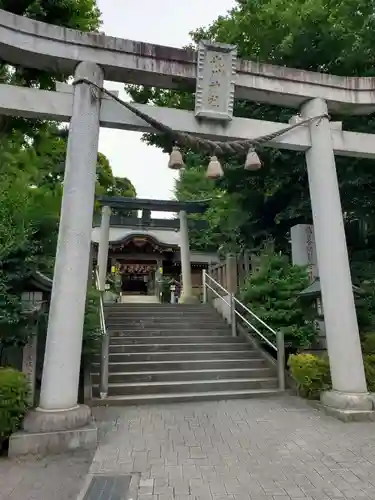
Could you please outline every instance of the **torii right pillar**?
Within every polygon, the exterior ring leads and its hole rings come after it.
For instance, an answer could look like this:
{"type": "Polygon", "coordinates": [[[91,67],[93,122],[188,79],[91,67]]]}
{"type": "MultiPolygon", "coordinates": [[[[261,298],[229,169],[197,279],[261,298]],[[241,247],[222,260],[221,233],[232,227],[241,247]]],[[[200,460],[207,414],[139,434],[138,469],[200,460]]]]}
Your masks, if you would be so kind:
{"type": "Polygon", "coordinates": [[[180,224],[180,256],[181,260],[182,282],[182,288],[180,302],[183,303],[188,304],[197,302],[197,299],[193,296],[192,285],[191,266],[190,253],[189,236],[187,214],[185,210],[181,210],[179,214],[180,224]]]}
{"type": "Polygon", "coordinates": [[[303,119],[324,115],[328,116],[313,121],[309,124],[311,147],[306,152],[306,158],[318,264],[319,269],[326,330],[327,344],[332,382],[332,390],[322,393],[321,401],[328,413],[344,421],[370,419],[374,418],[373,401],[367,389],[356,312],[353,293],[340,196],[327,107],[325,100],[316,97],[302,106],[303,119]]]}

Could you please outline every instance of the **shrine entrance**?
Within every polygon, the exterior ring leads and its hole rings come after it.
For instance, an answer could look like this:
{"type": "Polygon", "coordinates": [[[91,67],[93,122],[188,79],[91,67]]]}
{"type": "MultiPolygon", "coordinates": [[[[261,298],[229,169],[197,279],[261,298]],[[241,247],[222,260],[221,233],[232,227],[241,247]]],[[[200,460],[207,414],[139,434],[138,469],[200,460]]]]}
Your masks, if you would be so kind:
{"type": "MultiPolygon", "coordinates": [[[[183,168],[183,159],[177,145],[190,150],[203,150],[211,156],[206,176],[213,179],[225,174],[219,160],[227,154],[243,156],[246,170],[257,170],[262,164],[254,148],[262,146],[305,152],[330,366],[332,390],[322,393],[321,402],[341,419],[374,418],[375,404],[367,388],[354,300],[335,160],[335,155],[375,159],[375,135],[343,130],[342,123],[330,121],[330,114],[369,115],[375,110],[374,78],[341,77],[237,59],[236,47],[203,41],[197,49],[180,49],[111,38],[101,34],[83,33],[46,24],[0,10],[0,57],[7,63],[74,76],[73,85],[58,82],[54,91],[0,84],[0,114],[70,123],[65,166],[63,195],[39,408],[29,412],[23,422],[22,450],[39,453],[50,446],[52,433],[57,443],[60,431],[65,433],[60,445],[71,447],[97,440],[97,432],[91,426],[91,408],[77,403],[92,227],[99,131],[100,126],[165,134],[171,142],[170,169],[183,168]],[[195,110],[170,109],[124,101],[104,87],[104,80],[169,89],[178,86],[195,93],[195,110]],[[233,116],[234,99],[269,103],[298,110],[288,123],[278,123],[233,116]]],[[[187,208],[179,206],[181,269],[183,277],[183,295],[189,299],[192,287],[188,233],[187,208]]],[[[102,267],[104,279],[99,281],[101,293],[105,284],[106,261],[102,267]]],[[[16,442],[11,440],[10,451],[16,442]]],[[[108,238],[104,246],[108,251],[108,238]]]]}
{"type": "Polygon", "coordinates": [[[120,263],[119,270],[122,277],[122,286],[121,284],[122,293],[128,295],[155,295],[155,276],[157,265],[155,261],[153,262],[149,262],[142,263],[132,262],[126,262],[120,263]]]}

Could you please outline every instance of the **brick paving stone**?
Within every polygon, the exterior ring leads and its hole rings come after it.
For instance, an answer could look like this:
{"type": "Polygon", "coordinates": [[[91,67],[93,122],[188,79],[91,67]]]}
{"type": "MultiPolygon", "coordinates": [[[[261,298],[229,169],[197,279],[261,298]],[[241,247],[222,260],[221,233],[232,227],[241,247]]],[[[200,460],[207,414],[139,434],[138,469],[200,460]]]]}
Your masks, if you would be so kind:
{"type": "MultiPolygon", "coordinates": [[[[326,416],[299,399],[289,395],[267,399],[112,408],[95,408],[94,412],[100,428],[100,443],[90,467],[90,473],[130,474],[139,479],[138,498],[133,500],[375,500],[375,423],[357,423],[345,424],[326,416]]],[[[76,498],[88,470],[92,455],[85,452],[42,459],[0,460],[0,500],[68,500],[76,498]]]]}
{"type": "Polygon", "coordinates": [[[83,451],[73,453],[47,457],[38,459],[33,457],[12,460],[4,458],[0,458],[0,500],[75,500],[83,484],[93,458],[93,452],[83,451]]]}
{"type": "Polygon", "coordinates": [[[117,408],[98,408],[94,410],[97,420],[105,429],[92,465],[92,470],[111,465],[114,472],[122,470],[117,457],[127,454],[135,460],[127,465],[132,467],[132,473],[154,481],[153,499],[162,500],[256,500],[367,500],[375,498],[375,423],[357,423],[345,424],[326,416],[299,399],[289,395],[267,399],[178,404],[117,408]],[[110,463],[105,455],[113,448],[110,463]]]}

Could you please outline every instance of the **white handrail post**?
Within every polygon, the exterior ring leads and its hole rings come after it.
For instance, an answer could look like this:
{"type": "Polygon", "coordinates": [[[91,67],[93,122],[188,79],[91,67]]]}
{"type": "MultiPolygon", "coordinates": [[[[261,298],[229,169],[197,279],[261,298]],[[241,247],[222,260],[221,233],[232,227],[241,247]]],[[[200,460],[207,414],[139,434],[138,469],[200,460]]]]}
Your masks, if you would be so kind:
{"type": "Polygon", "coordinates": [[[203,303],[206,304],[207,302],[207,283],[206,270],[203,270],[202,274],[202,278],[203,296],[203,303]]]}
{"type": "Polygon", "coordinates": [[[236,313],[236,306],[233,293],[230,293],[230,308],[231,326],[232,336],[235,337],[237,336],[236,313]]]}
{"type": "Polygon", "coordinates": [[[282,331],[278,330],[276,333],[277,356],[277,362],[278,380],[279,390],[284,391],[285,389],[285,350],[284,335],[282,331]]]}

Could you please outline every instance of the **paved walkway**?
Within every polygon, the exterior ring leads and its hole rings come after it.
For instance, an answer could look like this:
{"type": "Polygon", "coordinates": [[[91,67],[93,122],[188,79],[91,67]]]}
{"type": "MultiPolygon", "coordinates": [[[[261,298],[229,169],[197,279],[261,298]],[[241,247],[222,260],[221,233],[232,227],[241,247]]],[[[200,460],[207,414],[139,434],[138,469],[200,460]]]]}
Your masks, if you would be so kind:
{"type": "Polygon", "coordinates": [[[4,458],[0,458],[0,500],[75,500],[83,485],[85,477],[88,472],[94,453],[95,452],[80,451],[78,452],[51,457],[46,457],[41,459],[33,458],[26,458],[15,460],[11,460],[4,458]]]}
{"type": "MultiPolygon", "coordinates": [[[[131,474],[138,493],[138,500],[330,500],[350,499],[355,500],[375,499],[375,423],[344,424],[320,413],[297,398],[286,396],[261,400],[247,400],[122,408],[98,408],[94,410],[101,429],[100,443],[90,467],[90,474],[131,474]]],[[[67,500],[75,498],[82,485],[92,457],[82,452],[71,455],[38,460],[9,461],[0,459],[0,500],[67,500]]],[[[136,495],[132,491],[131,498],[136,500],[136,495]]]]}
{"type": "Polygon", "coordinates": [[[102,439],[90,469],[91,473],[133,474],[139,478],[139,500],[288,500],[375,499],[375,423],[357,423],[345,424],[324,415],[297,398],[285,396],[276,399],[248,400],[124,408],[99,408],[95,410],[98,420],[102,421],[102,439]]]}

